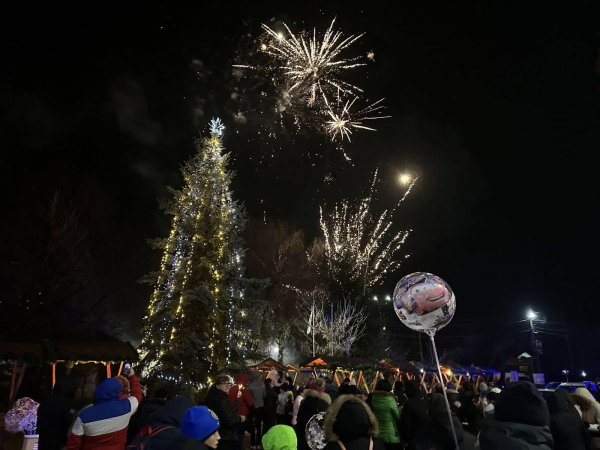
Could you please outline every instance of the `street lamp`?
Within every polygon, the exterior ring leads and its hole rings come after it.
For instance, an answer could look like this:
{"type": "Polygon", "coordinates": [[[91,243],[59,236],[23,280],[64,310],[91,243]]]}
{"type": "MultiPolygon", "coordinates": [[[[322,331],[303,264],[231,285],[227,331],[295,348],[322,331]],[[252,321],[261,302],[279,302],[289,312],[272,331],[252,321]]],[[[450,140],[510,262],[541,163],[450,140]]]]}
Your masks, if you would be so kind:
{"type": "Polygon", "coordinates": [[[565,375],[566,379],[567,383],[568,382],[568,378],[569,370],[565,369],[561,372],[565,375]]]}
{"type": "Polygon", "coordinates": [[[374,301],[378,301],[378,297],[375,295],[374,294],[373,299],[374,301]]]}
{"type": "Polygon", "coordinates": [[[387,301],[391,301],[391,297],[389,294],[385,296],[385,300],[387,301]]]}
{"type": "Polygon", "coordinates": [[[587,375],[585,371],[582,371],[581,376],[585,378],[587,375]]]}
{"type": "Polygon", "coordinates": [[[535,338],[535,333],[536,333],[534,325],[534,321],[537,317],[537,313],[530,309],[527,314],[527,319],[529,320],[531,333],[530,337],[532,350],[534,354],[534,360],[536,372],[539,373],[541,372],[541,366],[539,356],[539,348],[535,338]]]}
{"type": "Polygon", "coordinates": [[[535,319],[536,317],[536,313],[534,311],[530,310],[529,311],[527,317],[530,321],[535,319]]]}

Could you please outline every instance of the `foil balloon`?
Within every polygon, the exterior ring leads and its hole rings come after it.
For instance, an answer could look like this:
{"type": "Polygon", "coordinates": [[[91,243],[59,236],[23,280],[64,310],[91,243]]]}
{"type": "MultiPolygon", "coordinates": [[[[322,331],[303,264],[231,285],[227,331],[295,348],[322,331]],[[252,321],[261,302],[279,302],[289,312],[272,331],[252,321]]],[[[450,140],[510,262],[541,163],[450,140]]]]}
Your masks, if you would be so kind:
{"type": "Polygon", "coordinates": [[[306,440],[308,445],[311,450],[323,450],[327,444],[325,437],[324,430],[324,420],[325,412],[314,414],[307,423],[305,430],[306,440]]]}
{"type": "Polygon", "coordinates": [[[446,326],[453,318],[456,307],[456,298],[450,286],[441,278],[433,274],[424,272],[418,272],[407,275],[398,282],[394,291],[394,309],[401,322],[412,330],[434,332],[446,326]]]}

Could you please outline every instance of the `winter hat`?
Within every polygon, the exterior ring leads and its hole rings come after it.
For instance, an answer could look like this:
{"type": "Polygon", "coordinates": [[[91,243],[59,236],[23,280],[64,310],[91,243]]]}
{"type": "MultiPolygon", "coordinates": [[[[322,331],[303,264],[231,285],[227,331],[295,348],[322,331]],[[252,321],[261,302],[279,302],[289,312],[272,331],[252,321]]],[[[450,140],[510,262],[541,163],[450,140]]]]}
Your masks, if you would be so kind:
{"type": "Polygon", "coordinates": [[[428,413],[431,420],[436,419],[447,418],[448,415],[443,394],[435,393],[431,394],[431,395],[428,407],[428,413]]]}
{"type": "Polygon", "coordinates": [[[297,450],[297,439],[295,431],[292,427],[284,425],[276,425],[269,430],[262,438],[263,450],[297,450]]]}
{"type": "Polygon", "coordinates": [[[181,423],[181,431],[182,435],[201,441],[204,440],[213,434],[219,429],[220,423],[216,414],[205,406],[196,406],[188,409],[185,413],[181,423]]]}
{"type": "Polygon", "coordinates": [[[368,435],[371,425],[369,418],[364,406],[360,403],[355,401],[346,401],[341,407],[332,426],[332,431],[342,440],[347,439],[351,440],[368,435]]]}
{"type": "Polygon", "coordinates": [[[481,393],[486,392],[489,390],[489,389],[486,383],[485,382],[481,382],[479,386],[479,390],[481,393]]]}
{"type": "Polygon", "coordinates": [[[497,421],[518,423],[536,426],[549,426],[550,421],[548,407],[544,399],[537,389],[531,382],[523,381],[510,383],[502,393],[498,397],[495,404],[495,417],[497,421]]]}
{"type": "Polygon", "coordinates": [[[287,391],[286,394],[288,397],[293,397],[293,392],[291,391],[287,391]]]}

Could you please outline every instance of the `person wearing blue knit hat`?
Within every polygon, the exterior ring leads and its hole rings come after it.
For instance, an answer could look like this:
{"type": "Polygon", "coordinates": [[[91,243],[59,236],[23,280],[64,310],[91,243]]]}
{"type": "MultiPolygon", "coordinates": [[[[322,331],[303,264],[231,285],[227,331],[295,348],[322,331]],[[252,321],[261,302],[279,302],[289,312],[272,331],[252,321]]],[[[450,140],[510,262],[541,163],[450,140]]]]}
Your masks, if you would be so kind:
{"type": "MultiPolygon", "coordinates": [[[[197,406],[188,409],[185,413],[181,425],[181,432],[184,437],[191,438],[209,448],[216,449],[220,438],[218,430],[220,425],[219,419],[216,414],[205,406],[197,406]]],[[[199,448],[204,447],[201,445],[194,448],[199,448]]]]}

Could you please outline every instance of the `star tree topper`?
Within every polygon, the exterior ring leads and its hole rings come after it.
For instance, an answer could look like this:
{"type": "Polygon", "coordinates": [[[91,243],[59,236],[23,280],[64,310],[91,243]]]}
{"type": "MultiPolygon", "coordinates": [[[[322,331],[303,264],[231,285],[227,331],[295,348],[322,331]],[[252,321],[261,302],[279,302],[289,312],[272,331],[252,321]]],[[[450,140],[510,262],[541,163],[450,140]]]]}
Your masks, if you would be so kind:
{"type": "Polygon", "coordinates": [[[213,118],[210,122],[210,131],[212,135],[218,136],[222,136],[225,127],[220,118],[213,118]]]}

